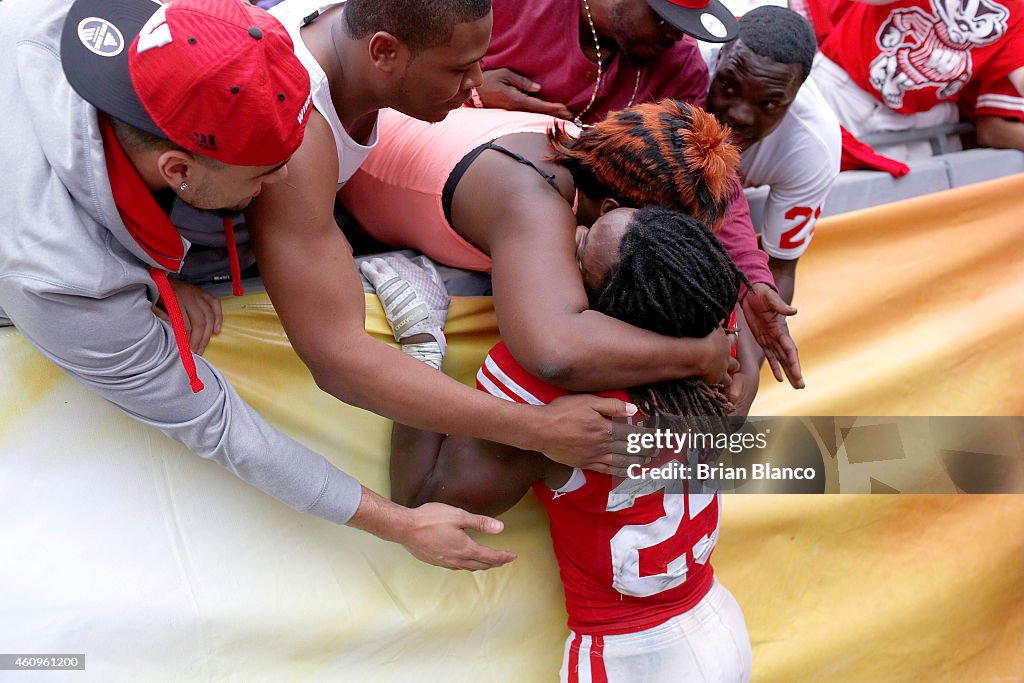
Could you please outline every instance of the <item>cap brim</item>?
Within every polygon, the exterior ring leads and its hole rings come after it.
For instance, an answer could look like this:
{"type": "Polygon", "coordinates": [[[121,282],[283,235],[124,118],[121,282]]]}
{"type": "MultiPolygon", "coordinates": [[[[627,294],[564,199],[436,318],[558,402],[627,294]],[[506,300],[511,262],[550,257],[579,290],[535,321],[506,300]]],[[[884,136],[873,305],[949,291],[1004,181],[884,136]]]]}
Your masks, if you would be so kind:
{"type": "Polygon", "coordinates": [[[699,40],[714,43],[722,43],[732,41],[738,34],[738,21],[732,12],[717,0],[711,0],[706,7],[698,9],[686,8],[664,0],[647,0],[651,8],[665,21],[679,30],[699,40]]]}
{"type": "Polygon", "coordinates": [[[60,46],[63,70],[72,88],[84,99],[101,111],[132,126],[162,138],[167,137],[146,113],[133,88],[128,65],[128,57],[130,46],[146,22],[161,5],[157,0],[76,0],[71,7],[63,27],[60,46]]]}

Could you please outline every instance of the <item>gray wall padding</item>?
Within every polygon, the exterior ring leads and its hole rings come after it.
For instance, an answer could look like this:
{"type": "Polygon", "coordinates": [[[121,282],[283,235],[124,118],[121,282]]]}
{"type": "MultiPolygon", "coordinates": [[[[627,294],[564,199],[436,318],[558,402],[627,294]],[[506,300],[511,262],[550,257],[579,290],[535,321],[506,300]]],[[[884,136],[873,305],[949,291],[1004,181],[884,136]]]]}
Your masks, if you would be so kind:
{"type": "MultiPolygon", "coordinates": [[[[1017,173],[1024,172],[1024,153],[1016,150],[974,149],[934,157],[911,163],[911,173],[900,179],[881,171],[846,171],[839,175],[825,203],[822,215],[827,216],[897,201],[1017,173]]],[[[755,227],[759,225],[768,191],[767,187],[745,189],[755,227]]]]}

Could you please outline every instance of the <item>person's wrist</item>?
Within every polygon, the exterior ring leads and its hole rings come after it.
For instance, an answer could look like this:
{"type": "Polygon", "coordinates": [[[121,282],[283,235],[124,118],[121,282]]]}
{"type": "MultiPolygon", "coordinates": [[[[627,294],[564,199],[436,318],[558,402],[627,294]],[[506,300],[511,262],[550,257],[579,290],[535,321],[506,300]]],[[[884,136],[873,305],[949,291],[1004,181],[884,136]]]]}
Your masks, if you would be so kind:
{"type": "Polygon", "coordinates": [[[745,282],[741,283],[737,300],[741,305],[745,303],[748,294],[755,290],[760,286],[768,287],[774,291],[777,291],[775,286],[765,281],[759,281],[753,283],[748,287],[745,282]]]}
{"type": "Polygon", "coordinates": [[[522,450],[544,452],[551,429],[548,423],[549,411],[545,406],[538,406],[515,404],[517,411],[517,421],[523,428],[514,430],[514,437],[509,440],[509,444],[522,450]]]}
{"type": "Polygon", "coordinates": [[[415,513],[413,509],[388,501],[390,509],[388,517],[388,524],[383,528],[378,536],[385,540],[403,545],[405,544],[405,539],[409,537],[413,524],[415,513]]]}
{"type": "Polygon", "coordinates": [[[689,343],[686,347],[686,354],[684,366],[685,371],[681,377],[692,377],[705,378],[712,374],[719,364],[720,349],[713,333],[703,337],[694,339],[684,339],[689,343]]]}
{"type": "Polygon", "coordinates": [[[411,510],[388,499],[363,486],[361,500],[356,513],[346,525],[365,531],[386,541],[401,543],[408,533],[411,526],[411,510]]]}

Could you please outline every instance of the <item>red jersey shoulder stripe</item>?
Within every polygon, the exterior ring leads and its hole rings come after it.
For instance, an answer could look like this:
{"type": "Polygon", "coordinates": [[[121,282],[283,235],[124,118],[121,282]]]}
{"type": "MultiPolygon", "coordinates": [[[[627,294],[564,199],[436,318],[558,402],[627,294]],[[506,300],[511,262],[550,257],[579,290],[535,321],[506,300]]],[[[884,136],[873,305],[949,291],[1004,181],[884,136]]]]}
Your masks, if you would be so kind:
{"type": "Polygon", "coordinates": [[[478,388],[500,398],[516,402],[537,405],[544,405],[562,396],[568,395],[569,392],[550,385],[532,376],[516,362],[503,342],[492,348],[477,374],[477,382],[478,388]]]}

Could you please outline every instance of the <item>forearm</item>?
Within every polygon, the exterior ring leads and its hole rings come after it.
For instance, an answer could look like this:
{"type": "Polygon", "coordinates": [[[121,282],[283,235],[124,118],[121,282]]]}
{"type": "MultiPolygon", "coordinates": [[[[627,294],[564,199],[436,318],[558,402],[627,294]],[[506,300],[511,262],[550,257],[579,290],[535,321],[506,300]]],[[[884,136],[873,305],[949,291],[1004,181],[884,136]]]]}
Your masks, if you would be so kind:
{"type": "Polygon", "coordinates": [[[792,304],[795,288],[795,275],[798,259],[785,260],[769,257],[769,267],[776,283],[780,295],[787,304],[792,304]]]}
{"type": "MultiPolygon", "coordinates": [[[[728,211],[716,236],[722,243],[729,255],[752,284],[763,282],[775,288],[775,283],[768,265],[768,255],[758,246],[757,238],[751,223],[748,204],[742,191],[737,185],[728,211]]],[[[741,299],[747,294],[744,286],[741,290],[741,299]]]]}
{"type": "MultiPolygon", "coordinates": [[[[558,387],[572,391],[603,391],[703,375],[709,351],[701,339],[669,337],[638,328],[591,310],[567,313],[551,320],[531,322],[505,335],[505,341],[515,358],[532,374],[558,387]]],[[[510,325],[501,328],[512,330],[510,325]]]]}
{"type": "Polygon", "coordinates": [[[741,331],[737,339],[736,357],[740,365],[739,370],[733,376],[728,389],[729,400],[734,404],[732,415],[746,417],[756,396],[759,386],[760,365],[764,357],[760,348],[748,331],[743,331],[747,328],[742,309],[737,309],[737,324],[741,331]]]}
{"type": "Polygon", "coordinates": [[[741,372],[751,372],[758,375],[761,367],[765,360],[765,355],[763,350],[750,332],[741,308],[737,309],[738,323],[741,333],[737,342],[736,358],[740,365],[741,372]]]}
{"type": "Polygon", "coordinates": [[[515,404],[488,396],[433,369],[361,331],[354,339],[336,340],[332,345],[322,345],[311,353],[301,353],[320,388],[345,402],[381,415],[405,425],[434,432],[471,436],[525,448],[535,448],[536,425],[531,420],[539,419],[538,410],[530,406],[515,404]]]}
{"type": "Polygon", "coordinates": [[[410,523],[409,508],[390,501],[363,486],[360,504],[352,517],[348,520],[347,525],[370,533],[384,540],[401,543],[408,533],[410,523]]]}
{"type": "MultiPolygon", "coordinates": [[[[212,373],[209,379],[200,371],[207,388],[202,393],[210,392],[217,397],[204,412],[193,421],[165,426],[150,419],[145,421],[161,429],[201,455],[217,462],[243,480],[293,508],[338,523],[346,523],[354,513],[360,501],[360,483],[320,455],[274,428],[240,397],[231,385],[218,373],[212,373]]],[[[197,364],[211,368],[203,359],[197,357],[197,364]]]]}
{"type": "Polygon", "coordinates": [[[525,493],[531,483],[540,477],[547,463],[542,456],[489,441],[431,433],[396,424],[392,436],[390,468],[392,499],[402,505],[413,507],[430,502],[442,502],[476,513],[492,515],[500,514],[514,505],[525,493]]]}
{"type": "Polygon", "coordinates": [[[976,124],[976,133],[978,144],[986,147],[1002,149],[1013,149],[1024,150],[1024,123],[1017,121],[994,116],[978,116],[976,124]]]}

